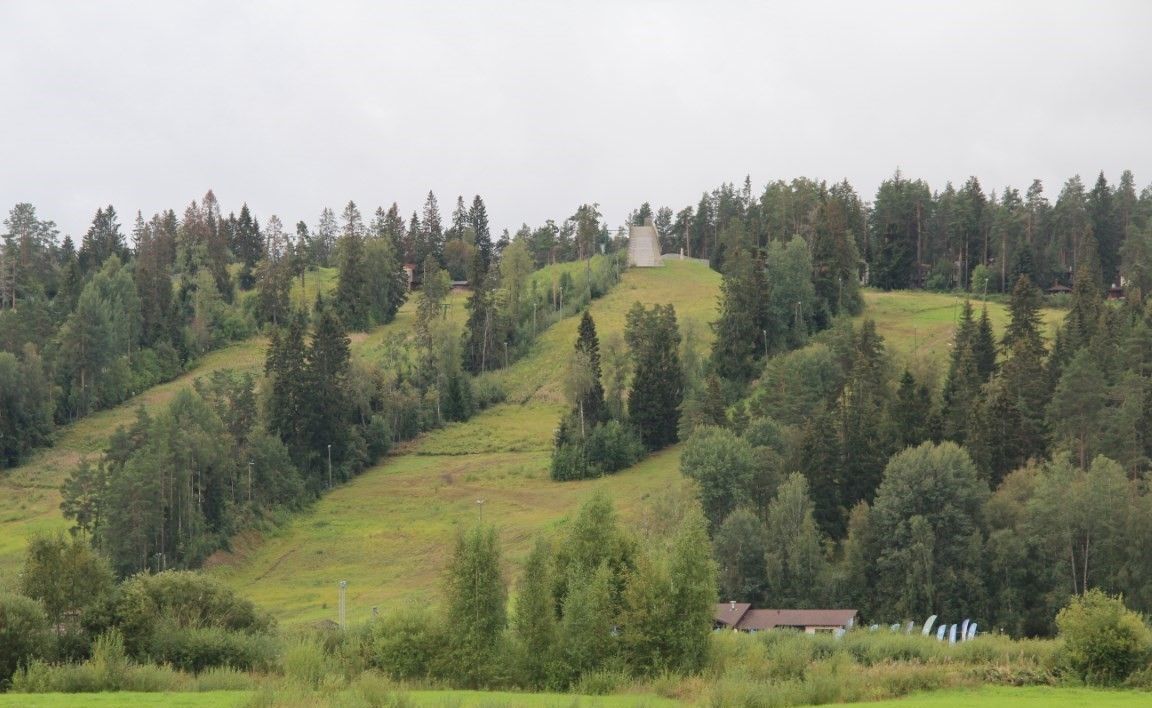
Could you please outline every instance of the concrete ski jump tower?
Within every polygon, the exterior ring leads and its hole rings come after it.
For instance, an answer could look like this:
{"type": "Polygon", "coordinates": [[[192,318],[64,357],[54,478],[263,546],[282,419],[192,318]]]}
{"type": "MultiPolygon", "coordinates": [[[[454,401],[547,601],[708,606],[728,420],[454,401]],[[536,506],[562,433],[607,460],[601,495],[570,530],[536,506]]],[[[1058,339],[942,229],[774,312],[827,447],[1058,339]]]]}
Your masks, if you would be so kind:
{"type": "Polygon", "coordinates": [[[639,267],[655,267],[663,265],[657,232],[651,217],[648,217],[643,226],[629,225],[629,265],[639,267]]]}

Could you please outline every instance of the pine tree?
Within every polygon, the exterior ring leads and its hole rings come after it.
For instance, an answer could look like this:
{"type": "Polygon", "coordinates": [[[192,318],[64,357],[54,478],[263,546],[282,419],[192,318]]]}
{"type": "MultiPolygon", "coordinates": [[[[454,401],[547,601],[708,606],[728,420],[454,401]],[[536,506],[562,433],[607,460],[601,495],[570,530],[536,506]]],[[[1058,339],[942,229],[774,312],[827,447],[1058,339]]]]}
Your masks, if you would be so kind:
{"type": "Polygon", "coordinates": [[[729,514],[714,535],[715,556],[718,566],[718,583],[722,601],[733,601],[759,604],[763,602],[767,573],[765,559],[767,548],[766,531],[760,518],[749,509],[741,508],[729,514]]]}
{"type": "Polygon", "coordinates": [[[403,250],[405,262],[421,269],[429,253],[423,232],[418,213],[414,211],[405,232],[403,250]]]}
{"type": "Polygon", "coordinates": [[[1011,351],[1019,342],[1025,347],[1043,356],[1044,348],[1040,310],[1042,303],[1042,296],[1038,288],[1025,276],[1021,276],[1014,287],[1009,306],[1009,323],[1001,340],[1001,347],[1005,350],[1011,351]]]}
{"type": "Polygon", "coordinates": [[[891,443],[884,437],[883,416],[888,407],[887,361],[882,338],[876,331],[874,320],[866,319],[854,341],[853,364],[840,397],[841,442],[840,483],[841,505],[848,509],[861,499],[870,501],[879,485],[885,464],[891,452],[891,443]]]}
{"type": "Polygon", "coordinates": [[[1065,322],[1066,333],[1070,350],[1074,352],[1087,345],[1097,331],[1103,311],[1103,286],[1100,279],[1100,265],[1093,236],[1089,233],[1083,240],[1078,259],[1071,298],[1071,306],[1065,322]]]}

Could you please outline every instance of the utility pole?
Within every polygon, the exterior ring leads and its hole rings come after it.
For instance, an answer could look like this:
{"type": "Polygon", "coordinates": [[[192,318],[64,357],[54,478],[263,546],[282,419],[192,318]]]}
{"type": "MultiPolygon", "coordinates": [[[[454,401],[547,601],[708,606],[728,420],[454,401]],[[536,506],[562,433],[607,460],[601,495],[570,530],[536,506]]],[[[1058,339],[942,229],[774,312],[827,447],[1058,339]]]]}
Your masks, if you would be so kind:
{"type": "Polygon", "coordinates": [[[248,499],[250,505],[252,501],[252,481],[253,461],[250,460],[248,463],[248,499]]]}
{"type": "Polygon", "coordinates": [[[332,476],[332,470],[331,451],[332,445],[329,443],[327,446],[327,456],[328,478],[328,488],[331,489],[333,481],[332,476]]]}
{"type": "Polygon", "coordinates": [[[346,592],[348,581],[342,579],[339,583],[339,624],[342,629],[346,628],[346,592]]]}

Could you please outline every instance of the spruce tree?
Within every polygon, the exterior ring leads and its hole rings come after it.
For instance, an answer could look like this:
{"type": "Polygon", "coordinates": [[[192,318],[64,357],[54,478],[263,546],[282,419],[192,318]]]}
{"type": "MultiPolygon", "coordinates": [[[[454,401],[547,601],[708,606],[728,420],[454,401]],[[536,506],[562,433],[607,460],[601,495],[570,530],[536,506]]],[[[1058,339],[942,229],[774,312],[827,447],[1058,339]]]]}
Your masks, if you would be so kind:
{"type": "Polygon", "coordinates": [[[499,325],[495,293],[496,289],[495,270],[491,273],[481,271],[482,257],[478,251],[476,255],[476,272],[481,274],[473,285],[472,292],[465,305],[469,314],[465,327],[463,353],[463,369],[474,374],[498,368],[501,360],[497,350],[498,334],[497,330],[499,325]]]}
{"type": "Polygon", "coordinates": [[[365,256],[365,244],[358,229],[348,229],[341,239],[338,255],[339,271],[334,303],[343,324],[350,330],[362,331],[368,329],[371,323],[370,310],[372,300],[370,293],[369,273],[365,256]]]}
{"type": "Polygon", "coordinates": [[[485,204],[478,193],[474,198],[469,213],[469,218],[474,235],[476,248],[481,258],[482,271],[486,272],[491,267],[493,258],[493,244],[485,204]]]}
{"type": "Polygon", "coordinates": [[[1103,298],[1104,289],[1100,279],[1100,267],[1094,239],[1090,233],[1083,239],[1074,279],[1070,309],[1065,322],[1070,350],[1074,352],[1087,345],[1095,334],[1104,311],[1103,298]]]}
{"type": "MultiPolygon", "coordinates": [[[[333,308],[320,301],[317,310],[317,318],[307,356],[305,379],[307,383],[306,438],[310,451],[318,456],[331,445],[333,470],[341,464],[340,474],[332,477],[332,483],[348,476],[350,472],[341,465],[349,456],[349,438],[351,407],[348,392],[348,376],[350,368],[350,343],[342,323],[333,308]]],[[[312,466],[314,474],[312,481],[314,490],[328,485],[327,459],[321,462],[318,458],[312,466]]]]}
{"type": "Polygon", "coordinates": [[[625,337],[631,352],[634,374],[629,396],[629,418],[639,434],[642,441],[649,450],[660,449],[677,441],[679,412],[683,391],[683,377],[678,354],[680,339],[674,308],[670,305],[655,305],[648,311],[639,303],[635,303],[626,316],[625,337]]]}
{"type": "Polygon", "coordinates": [[[578,337],[575,346],[576,351],[583,353],[587,359],[589,369],[590,385],[581,398],[581,408],[584,418],[594,424],[607,419],[607,411],[604,400],[604,390],[601,382],[602,378],[599,343],[594,322],[589,311],[585,309],[578,327],[578,337]]]}
{"type": "Polygon", "coordinates": [[[918,385],[910,371],[905,370],[900,380],[896,395],[890,408],[889,419],[896,448],[914,447],[930,438],[929,425],[932,405],[931,394],[926,385],[918,385]]]}
{"type": "Polygon", "coordinates": [[[272,329],[265,364],[265,372],[270,382],[270,394],[267,401],[268,426],[288,448],[297,464],[301,465],[307,457],[308,448],[305,436],[305,424],[310,406],[309,393],[307,387],[306,362],[307,352],[305,340],[307,329],[307,314],[297,310],[290,318],[285,329],[272,329]]]}
{"type": "Polygon", "coordinates": [[[942,396],[942,401],[943,437],[961,444],[965,441],[973,420],[972,416],[979,402],[981,382],[975,354],[970,345],[953,348],[949,371],[942,396]]]}
{"type": "Polygon", "coordinates": [[[990,319],[988,313],[987,306],[983,306],[972,343],[973,353],[978,373],[982,382],[987,382],[995,371],[996,363],[996,345],[990,319]]]}
{"type": "Polygon", "coordinates": [[[757,362],[766,356],[769,345],[769,331],[765,306],[767,291],[763,261],[739,249],[726,260],[726,270],[721,284],[720,317],[712,325],[715,335],[711,356],[713,368],[721,377],[737,382],[746,382],[754,376],[757,362]]]}
{"type": "Polygon", "coordinates": [[[814,517],[822,533],[834,539],[843,538],[846,531],[847,511],[842,499],[841,483],[841,445],[833,412],[821,412],[814,417],[808,419],[803,427],[793,466],[807,478],[814,505],[814,517]]]}
{"type": "Polygon", "coordinates": [[[444,263],[444,238],[442,222],[437,200],[433,192],[429,190],[423,209],[421,223],[423,244],[426,250],[423,256],[432,255],[442,267],[444,263]]]}

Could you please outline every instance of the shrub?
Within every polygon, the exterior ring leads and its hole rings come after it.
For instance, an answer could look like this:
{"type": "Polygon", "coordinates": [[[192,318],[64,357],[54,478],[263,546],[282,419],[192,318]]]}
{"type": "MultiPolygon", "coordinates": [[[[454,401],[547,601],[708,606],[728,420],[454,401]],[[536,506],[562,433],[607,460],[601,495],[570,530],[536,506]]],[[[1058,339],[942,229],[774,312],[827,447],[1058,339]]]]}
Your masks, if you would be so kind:
{"type": "Polygon", "coordinates": [[[98,632],[113,628],[121,630],[129,654],[138,658],[146,655],[154,636],[162,626],[165,632],[176,629],[195,629],[213,627],[247,633],[262,633],[272,627],[271,617],[258,612],[252,602],[236,595],[234,591],[215,579],[191,571],[168,571],[153,575],[139,574],[125,582],[104,606],[86,616],[85,624],[90,631],[98,632]]]}
{"type": "Polygon", "coordinates": [[[264,670],[272,664],[276,653],[272,638],[266,635],[252,634],[215,627],[194,627],[190,628],[165,628],[155,633],[147,649],[147,654],[153,662],[171,665],[180,670],[197,673],[213,667],[227,667],[240,670],[264,670]]]}
{"type": "Polygon", "coordinates": [[[438,617],[429,611],[418,610],[396,612],[371,624],[372,640],[372,656],[370,665],[396,680],[418,680],[438,675],[441,659],[449,654],[449,637],[446,629],[438,617]]]}
{"type": "Polygon", "coordinates": [[[625,671],[606,669],[583,674],[575,684],[573,688],[574,693],[586,695],[607,695],[618,692],[621,688],[629,684],[631,678],[625,671]]]}
{"type": "Polygon", "coordinates": [[[478,410],[482,410],[506,401],[506,393],[500,382],[490,375],[480,375],[473,380],[473,396],[475,405],[478,410]]]}
{"type": "Polygon", "coordinates": [[[250,674],[230,667],[213,667],[202,672],[196,677],[195,690],[200,692],[217,691],[248,691],[256,689],[256,682],[250,674]]]}
{"type": "Polygon", "coordinates": [[[310,637],[301,637],[290,642],[285,648],[281,656],[281,667],[285,677],[293,680],[313,689],[317,689],[332,676],[339,674],[339,667],[318,639],[310,637]]]}
{"type": "Polygon", "coordinates": [[[585,443],[588,463],[594,470],[590,476],[599,476],[612,473],[631,466],[644,457],[645,449],[638,435],[630,427],[612,420],[593,428],[585,443]]]}
{"type": "Polygon", "coordinates": [[[1064,642],[1064,654],[1069,667],[1088,683],[1099,684],[1114,684],[1122,682],[1147,662],[1152,648],[1152,635],[1141,616],[1125,607],[1121,598],[1113,597],[1095,589],[1073,599],[1057,616],[1056,622],[1064,642]]]}
{"type": "Polygon", "coordinates": [[[47,655],[51,647],[51,637],[47,617],[40,603],[25,597],[12,595],[0,595],[0,686],[7,682],[21,665],[26,665],[33,660],[47,655]]]}
{"type": "Polygon", "coordinates": [[[586,478],[587,474],[584,446],[574,443],[556,445],[553,451],[550,470],[551,478],[555,481],[566,481],[586,478]]]}

